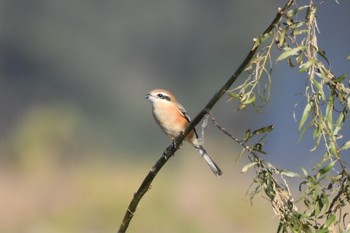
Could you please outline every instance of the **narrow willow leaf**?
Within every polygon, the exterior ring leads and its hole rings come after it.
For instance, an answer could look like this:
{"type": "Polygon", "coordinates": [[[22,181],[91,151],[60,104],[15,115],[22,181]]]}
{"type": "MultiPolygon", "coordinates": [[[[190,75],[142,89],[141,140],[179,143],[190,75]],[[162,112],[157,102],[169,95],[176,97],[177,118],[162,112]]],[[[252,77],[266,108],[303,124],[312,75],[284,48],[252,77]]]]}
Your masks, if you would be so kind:
{"type": "Polygon", "coordinates": [[[337,82],[342,82],[347,76],[347,74],[344,74],[338,77],[333,81],[337,82]]]}
{"type": "Polygon", "coordinates": [[[285,42],[286,34],[287,31],[285,29],[280,32],[278,32],[277,37],[277,39],[276,39],[278,43],[278,46],[280,49],[285,42]]]}
{"type": "Polygon", "coordinates": [[[314,232],[316,233],[329,233],[330,232],[329,229],[319,229],[314,232]]]}
{"type": "Polygon", "coordinates": [[[261,43],[262,43],[268,39],[268,37],[269,39],[272,34],[272,32],[268,32],[270,33],[266,33],[258,37],[258,39],[260,42],[261,43]]]}
{"type": "Polygon", "coordinates": [[[244,110],[245,109],[247,105],[241,105],[236,109],[239,110],[244,110]]]}
{"type": "Polygon", "coordinates": [[[326,55],[325,51],[319,48],[317,50],[318,55],[320,55],[327,63],[329,66],[329,62],[326,56],[326,55]]]}
{"type": "Polygon", "coordinates": [[[243,173],[247,172],[250,168],[254,167],[257,163],[258,162],[253,162],[251,163],[250,163],[244,166],[241,170],[242,174],[243,173]]]}
{"type": "Polygon", "coordinates": [[[310,149],[310,152],[312,152],[316,151],[319,146],[320,145],[316,144],[310,149]]]}
{"type": "Polygon", "coordinates": [[[289,18],[293,18],[297,13],[299,10],[299,8],[295,8],[297,9],[293,9],[286,12],[286,16],[289,18]]]}
{"type": "Polygon", "coordinates": [[[252,150],[263,154],[266,154],[266,152],[262,150],[262,146],[264,146],[260,143],[256,143],[252,148],[252,150]]]}
{"type": "Polygon", "coordinates": [[[304,6],[299,7],[288,11],[286,14],[287,17],[290,18],[294,17],[297,13],[303,10],[308,8],[309,7],[308,5],[304,5],[304,6]]]}
{"type": "Polygon", "coordinates": [[[316,59],[312,59],[308,61],[300,66],[298,72],[300,73],[305,71],[310,68],[310,67],[316,63],[316,59]]]}
{"type": "Polygon", "coordinates": [[[232,98],[240,98],[240,94],[232,92],[229,94],[232,98]]]}
{"type": "Polygon", "coordinates": [[[314,135],[312,135],[314,140],[318,137],[320,136],[320,129],[318,125],[314,128],[313,134],[314,135]]]}
{"type": "Polygon", "coordinates": [[[346,142],[341,148],[341,150],[346,150],[350,148],[350,140],[346,142]]]}
{"type": "Polygon", "coordinates": [[[305,177],[309,176],[309,175],[306,169],[302,167],[301,168],[301,169],[305,177]]]}
{"type": "Polygon", "coordinates": [[[255,49],[258,47],[272,35],[272,31],[268,33],[266,33],[264,34],[259,36],[258,38],[254,38],[254,45],[252,49],[254,50],[255,49]]]}
{"type": "Polygon", "coordinates": [[[299,55],[297,54],[301,51],[303,51],[308,47],[304,46],[298,46],[300,47],[292,48],[285,48],[285,50],[276,60],[277,62],[285,59],[289,57],[295,55],[299,55]]]}
{"type": "Polygon", "coordinates": [[[291,171],[285,170],[281,172],[281,175],[291,178],[299,178],[300,176],[299,174],[291,171]]]}
{"type": "Polygon", "coordinates": [[[303,128],[304,124],[306,121],[308,117],[311,110],[312,105],[310,104],[312,103],[308,103],[305,107],[302,115],[298,129],[299,131],[303,128]]]}
{"type": "MultiPolygon", "coordinates": [[[[313,78],[312,80],[312,84],[316,86],[319,92],[317,92],[321,95],[322,99],[322,100],[326,100],[326,98],[323,88],[323,84],[322,84],[315,79],[317,78],[313,78]]],[[[319,74],[320,78],[322,75],[319,74]]]]}
{"type": "Polygon", "coordinates": [[[328,217],[326,222],[324,226],[322,227],[328,230],[328,227],[332,225],[331,224],[335,221],[336,218],[334,214],[330,214],[328,217]]]}
{"type": "Polygon", "coordinates": [[[320,135],[316,138],[314,147],[311,149],[310,148],[310,152],[316,151],[316,148],[317,150],[319,146],[322,138],[322,134],[318,134],[320,135]]]}
{"type": "Polygon", "coordinates": [[[330,141],[330,153],[333,155],[337,156],[338,158],[339,154],[338,156],[338,151],[336,143],[332,141],[331,143],[330,141]]]}
{"type": "Polygon", "coordinates": [[[297,29],[293,31],[293,35],[296,36],[309,32],[307,29],[297,29]]]}
{"type": "Polygon", "coordinates": [[[267,133],[272,131],[274,127],[274,125],[270,125],[265,127],[264,127],[253,131],[252,134],[253,135],[261,134],[263,133],[267,133]]]}
{"type": "Polygon", "coordinates": [[[298,142],[300,142],[304,135],[307,129],[307,127],[303,127],[305,128],[301,128],[301,132],[299,129],[300,133],[300,135],[298,139],[298,142]]]}
{"type": "Polygon", "coordinates": [[[327,125],[329,129],[329,130],[333,131],[333,115],[334,99],[334,95],[331,95],[329,100],[328,101],[326,108],[326,116],[325,116],[327,121],[327,125]]]}
{"type": "Polygon", "coordinates": [[[330,204],[328,197],[325,192],[322,192],[320,200],[323,204],[323,208],[324,206],[326,210],[329,208],[329,204],[330,204]]]}
{"type": "Polygon", "coordinates": [[[333,168],[336,162],[336,160],[333,161],[327,165],[321,168],[318,172],[319,175],[322,175],[328,172],[329,172],[329,170],[333,168]]]}
{"type": "Polygon", "coordinates": [[[243,105],[247,105],[252,103],[255,102],[256,98],[256,96],[255,95],[251,96],[253,97],[247,98],[243,101],[240,103],[243,105]]]}
{"type": "Polygon", "coordinates": [[[338,135],[340,130],[342,129],[342,125],[345,119],[345,116],[346,112],[345,114],[344,110],[341,112],[340,112],[337,120],[336,123],[334,130],[334,135],[338,135]]]}
{"type": "Polygon", "coordinates": [[[254,135],[252,134],[250,129],[249,129],[247,130],[246,130],[245,134],[244,141],[247,141],[254,135]]]}

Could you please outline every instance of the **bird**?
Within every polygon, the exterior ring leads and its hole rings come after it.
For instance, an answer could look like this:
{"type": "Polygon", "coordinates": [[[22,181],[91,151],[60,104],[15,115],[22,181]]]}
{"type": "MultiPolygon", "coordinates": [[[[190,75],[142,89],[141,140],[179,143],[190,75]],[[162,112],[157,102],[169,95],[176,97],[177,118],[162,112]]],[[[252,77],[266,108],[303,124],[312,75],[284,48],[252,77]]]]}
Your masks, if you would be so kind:
{"type": "MultiPolygon", "coordinates": [[[[146,94],[145,98],[151,102],[152,106],[152,113],[154,118],[156,122],[168,137],[173,140],[182,133],[183,133],[190,122],[190,118],[185,109],[180,103],[178,103],[173,93],[167,90],[161,89],[155,89],[146,94]]],[[[195,129],[192,129],[188,134],[185,139],[188,142],[196,149],[203,158],[208,165],[212,171],[216,176],[220,176],[224,173],[211,158],[202,144],[195,129]]]]}

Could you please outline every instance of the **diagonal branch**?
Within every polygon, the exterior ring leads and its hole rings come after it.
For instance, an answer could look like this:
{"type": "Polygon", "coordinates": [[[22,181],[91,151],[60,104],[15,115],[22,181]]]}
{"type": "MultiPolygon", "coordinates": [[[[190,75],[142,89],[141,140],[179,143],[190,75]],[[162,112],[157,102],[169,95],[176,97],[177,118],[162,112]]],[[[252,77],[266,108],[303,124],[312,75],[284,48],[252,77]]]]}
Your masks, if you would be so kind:
{"type": "MultiPolygon", "coordinates": [[[[157,174],[167,161],[179,148],[179,147],[186,136],[204,117],[214,106],[218,101],[225,93],[237,79],[239,76],[249,64],[253,58],[258,49],[260,44],[257,43],[257,39],[254,39],[254,42],[249,52],[241,64],[234,73],[215,95],[214,95],[206,105],[189,124],[184,132],[174,139],[173,143],[166,148],[161,157],[152,168],[147,175],[138,190],[134,195],[132,200],[129,205],[122,222],[119,228],[118,233],[125,233],[127,229],[129,224],[133,217],[139,202],[144,195],[148,190],[153,180],[157,174]]],[[[286,9],[290,7],[294,4],[294,0],[288,0],[288,1],[283,8],[279,8],[277,13],[275,17],[269,26],[265,30],[262,35],[263,36],[272,32],[276,25],[282,17],[286,9]]]]}

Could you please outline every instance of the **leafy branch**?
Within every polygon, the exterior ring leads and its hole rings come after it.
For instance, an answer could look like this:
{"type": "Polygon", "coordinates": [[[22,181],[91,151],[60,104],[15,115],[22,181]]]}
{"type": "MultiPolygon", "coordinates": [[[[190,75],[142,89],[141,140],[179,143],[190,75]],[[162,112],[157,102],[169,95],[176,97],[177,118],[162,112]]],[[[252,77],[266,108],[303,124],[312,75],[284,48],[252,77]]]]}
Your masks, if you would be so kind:
{"type": "Polygon", "coordinates": [[[269,96],[271,78],[270,73],[272,61],[280,62],[286,60],[291,68],[297,67],[298,74],[306,74],[307,79],[304,94],[306,101],[299,123],[300,141],[306,131],[311,129],[313,132],[312,136],[315,143],[311,151],[315,151],[323,144],[325,151],[311,173],[303,168],[301,174],[278,169],[254,155],[253,151],[247,149],[256,147],[256,144],[251,147],[246,146],[246,140],[234,140],[244,147],[243,152],[247,152],[250,163],[244,166],[243,171],[254,168],[256,172],[254,180],[255,190],[250,192],[251,198],[263,190],[273,209],[281,221],[277,232],[335,232],[349,229],[346,219],[349,213],[344,213],[343,207],[350,203],[349,188],[349,171],[342,159],[343,152],[350,149],[350,140],[343,137],[342,131],[350,106],[350,87],[345,83],[346,75],[335,76],[331,70],[326,54],[318,45],[317,38],[318,29],[316,16],[317,8],[313,0],[309,0],[307,4],[300,6],[294,5],[283,14],[281,19],[269,33],[261,36],[256,41],[256,45],[267,44],[264,48],[259,50],[247,68],[248,78],[243,84],[231,90],[230,95],[233,99],[238,99],[240,103],[240,110],[245,108],[250,104],[257,107],[257,93],[266,93],[258,96],[265,103],[269,96]],[[299,198],[294,202],[285,177],[302,179],[299,190],[301,193],[299,198]],[[280,52],[276,59],[271,55],[272,46],[280,52]],[[301,212],[296,208],[297,204],[302,205],[301,212]],[[262,92],[260,87],[267,83],[262,92]],[[282,182],[277,181],[276,177],[280,178],[282,182]]]}

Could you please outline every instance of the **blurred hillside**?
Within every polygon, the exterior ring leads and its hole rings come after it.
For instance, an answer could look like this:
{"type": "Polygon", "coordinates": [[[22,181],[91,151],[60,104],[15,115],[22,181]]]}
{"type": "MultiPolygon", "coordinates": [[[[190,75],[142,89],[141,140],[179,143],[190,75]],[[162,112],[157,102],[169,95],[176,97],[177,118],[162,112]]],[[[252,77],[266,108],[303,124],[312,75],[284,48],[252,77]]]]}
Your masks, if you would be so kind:
{"type": "MultiPolygon", "coordinates": [[[[236,68],[250,47],[252,40],[270,23],[282,1],[202,1],[198,3],[183,0],[175,1],[81,1],[32,1],[2,0],[0,6],[0,178],[2,186],[0,192],[0,232],[95,232],[116,231],[133,192],[169,142],[153,121],[149,104],[143,97],[152,88],[165,88],[173,91],[193,117],[236,68]]],[[[153,188],[142,203],[139,212],[129,228],[131,232],[270,232],[276,222],[268,205],[263,199],[251,206],[245,193],[250,184],[249,175],[239,173],[242,165],[233,163],[240,149],[211,125],[206,131],[206,147],[223,169],[225,176],[218,181],[189,145],[185,145],[162,171],[153,188]],[[256,224],[250,225],[253,218],[256,224]]],[[[296,101],[301,103],[304,81],[280,62],[273,71],[273,87],[270,104],[261,115],[252,111],[236,112],[234,103],[222,101],[214,108],[214,113],[220,123],[240,138],[247,128],[253,129],[275,123],[275,129],[266,142],[266,149],[273,163],[295,170],[317,160],[308,150],[313,146],[308,140],[297,143],[299,135],[293,120],[293,110],[298,115],[302,109],[294,108],[296,101]]],[[[345,60],[349,54],[350,31],[346,25],[350,20],[350,2],[342,0],[339,6],[333,1],[323,1],[319,6],[319,40],[337,74],[349,73],[349,61],[345,60]]]]}

